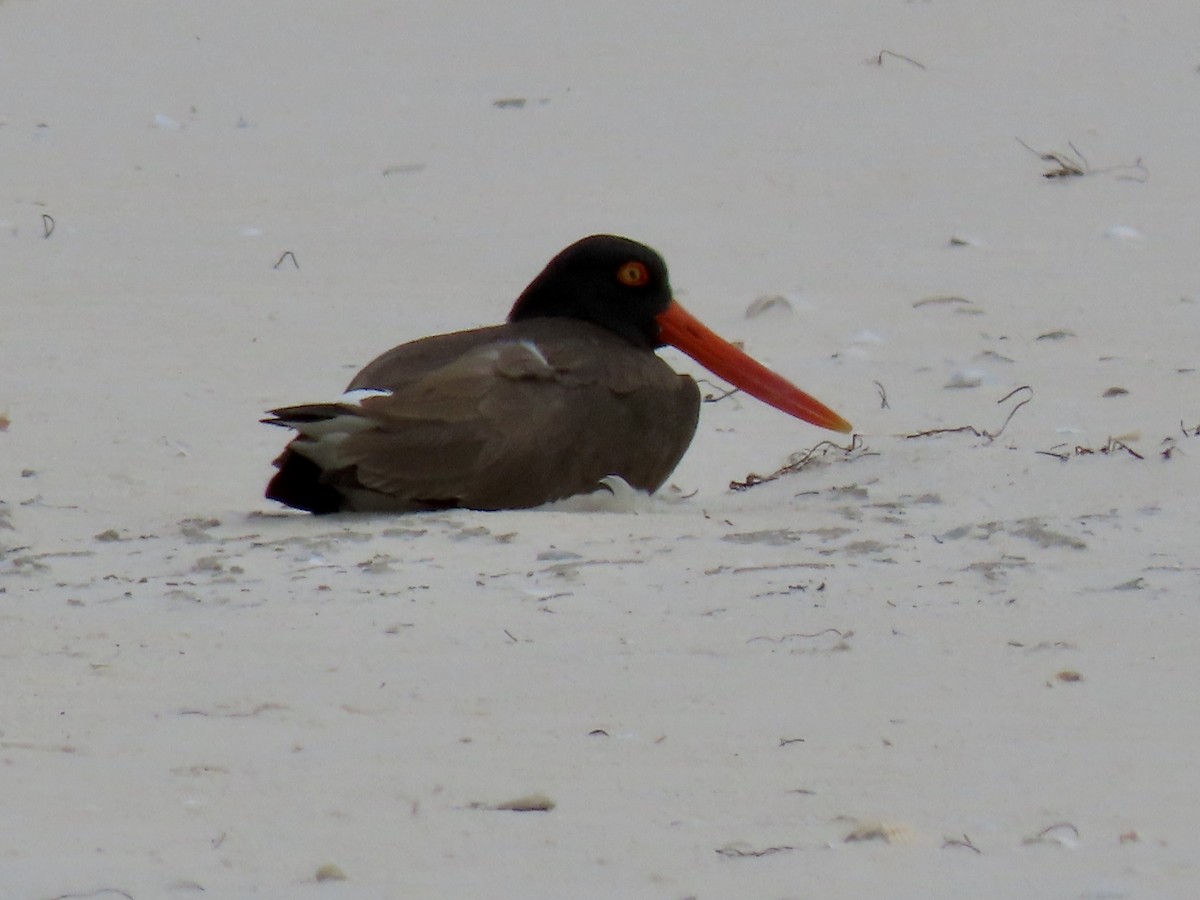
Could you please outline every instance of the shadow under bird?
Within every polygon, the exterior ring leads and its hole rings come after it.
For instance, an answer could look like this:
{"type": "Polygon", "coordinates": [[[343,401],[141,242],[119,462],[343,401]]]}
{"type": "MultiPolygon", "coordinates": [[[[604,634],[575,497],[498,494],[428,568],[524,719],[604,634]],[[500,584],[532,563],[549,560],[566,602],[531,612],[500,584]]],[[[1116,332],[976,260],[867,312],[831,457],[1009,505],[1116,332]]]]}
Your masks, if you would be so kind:
{"type": "Polygon", "coordinates": [[[520,295],[503,325],[427,337],[395,347],[371,362],[353,379],[339,402],[298,405],[273,410],[263,422],[298,432],[274,463],[277,468],[265,496],[295,508],[323,514],[344,511],[415,511],[460,507],[483,510],[525,508],[599,489],[605,476],[618,475],[633,487],[652,493],[664,483],[690,445],[698,420],[701,395],[693,378],[676,373],[654,350],[673,345],[724,380],[781,411],[832,431],[850,432],[849,422],[709,330],[673,300],[664,260],[650,248],[626,238],[600,234],[579,240],[558,254],[520,295]]]}

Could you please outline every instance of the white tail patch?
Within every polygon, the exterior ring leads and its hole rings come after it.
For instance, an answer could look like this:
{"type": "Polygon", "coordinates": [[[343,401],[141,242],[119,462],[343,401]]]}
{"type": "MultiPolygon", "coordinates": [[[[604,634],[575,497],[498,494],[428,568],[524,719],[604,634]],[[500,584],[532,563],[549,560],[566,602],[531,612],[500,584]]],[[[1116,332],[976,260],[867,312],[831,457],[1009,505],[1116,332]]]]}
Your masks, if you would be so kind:
{"type": "Polygon", "coordinates": [[[336,414],[307,421],[291,421],[287,423],[305,439],[292,445],[296,452],[311,459],[323,468],[334,469],[341,467],[340,446],[349,436],[374,428],[375,424],[362,409],[361,402],[375,396],[391,396],[389,391],[359,390],[346,393],[337,403],[341,410],[336,414]]]}
{"type": "MultiPolygon", "coordinates": [[[[321,468],[327,470],[334,470],[344,467],[345,464],[340,452],[340,446],[352,432],[347,430],[333,431],[326,429],[316,436],[307,426],[301,432],[308,440],[297,441],[290,445],[293,451],[311,460],[321,468]]],[[[327,427],[338,419],[323,423],[327,427]]],[[[340,417],[345,419],[350,417],[340,417]]]]}
{"type": "Polygon", "coordinates": [[[357,413],[352,406],[343,414],[309,421],[297,422],[288,422],[288,425],[307,438],[314,440],[333,439],[340,440],[351,434],[363,431],[373,427],[372,421],[357,413]]]}

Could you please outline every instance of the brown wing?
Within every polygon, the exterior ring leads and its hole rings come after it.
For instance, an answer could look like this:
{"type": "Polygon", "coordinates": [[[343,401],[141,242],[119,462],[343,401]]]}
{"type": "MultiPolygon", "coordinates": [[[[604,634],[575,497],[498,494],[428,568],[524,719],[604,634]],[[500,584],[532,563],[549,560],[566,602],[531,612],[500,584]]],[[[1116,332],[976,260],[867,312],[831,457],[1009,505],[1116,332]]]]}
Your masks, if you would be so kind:
{"type": "Polygon", "coordinates": [[[617,473],[633,486],[649,491],[657,489],[675,467],[695,432],[700,392],[690,378],[676,374],[660,359],[595,326],[567,319],[544,319],[426,339],[394,349],[367,366],[350,384],[350,390],[375,390],[389,393],[364,399],[356,406],[330,404],[277,411],[277,419],[302,431],[290,449],[319,463],[322,482],[342,495],[342,509],[404,510],[458,506],[480,509],[521,508],[595,489],[604,476],[617,473]],[[331,413],[346,420],[348,427],[331,427],[331,413]],[[307,415],[322,421],[294,424],[307,415]]]}

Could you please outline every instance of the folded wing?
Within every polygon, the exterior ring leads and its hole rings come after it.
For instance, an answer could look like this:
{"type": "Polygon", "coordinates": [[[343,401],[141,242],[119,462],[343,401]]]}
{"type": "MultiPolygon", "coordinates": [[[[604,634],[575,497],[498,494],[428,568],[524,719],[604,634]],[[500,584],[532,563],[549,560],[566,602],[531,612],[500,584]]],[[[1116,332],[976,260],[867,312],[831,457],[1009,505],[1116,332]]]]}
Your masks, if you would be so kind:
{"type": "Polygon", "coordinates": [[[315,513],[348,510],[400,511],[454,507],[493,509],[527,507],[596,489],[602,477],[615,473],[642,490],[657,490],[676,465],[694,434],[700,395],[693,380],[672,371],[663,361],[594,326],[568,319],[548,319],[429,338],[396,348],[371,363],[352,381],[345,401],[281,408],[264,421],[296,429],[298,435],[275,463],[279,468],[267,496],[315,513]]]}

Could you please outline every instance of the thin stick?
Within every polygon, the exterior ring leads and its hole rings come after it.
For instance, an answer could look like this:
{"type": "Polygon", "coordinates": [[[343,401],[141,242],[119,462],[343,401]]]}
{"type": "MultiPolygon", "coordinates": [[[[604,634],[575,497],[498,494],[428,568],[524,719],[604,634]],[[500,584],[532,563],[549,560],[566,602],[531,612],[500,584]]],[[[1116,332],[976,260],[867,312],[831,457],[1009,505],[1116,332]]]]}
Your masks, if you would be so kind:
{"type": "Polygon", "coordinates": [[[905,435],[905,439],[912,439],[952,433],[970,433],[977,437],[983,437],[989,444],[999,437],[1005,430],[1019,409],[1033,400],[1033,391],[1030,385],[1024,385],[1014,389],[997,401],[997,405],[1005,403],[1015,395],[1023,391],[1028,392],[1028,396],[1024,398],[1011,409],[1000,427],[994,432],[990,432],[972,425],[966,425],[949,428],[933,429],[905,435]]]}
{"type": "Polygon", "coordinates": [[[876,57],[869,58],[864,62],[881,66],[883,65],[883,60],[885,55],[907,62],[922,70],[927,70],[926,66],[918,61],[910,57],[886,49],[882,49],[876,57]]]}
{"type": "Polygon", "coordinates": [[[788,463],[766,476],[749,473],[743,481],[730,481],[730,490],[739,491],[776,480],[785,475],[800,471],[817,458],[822,458],[834,449],[848,455],[857,450],[862,450],[864,446],[861,436],[853,433],[849,446],[842,446],[831,440],[823,441],[798,456],[794,456],[788,463]]]}
{"type": "MultiPolygon", "coordinates": [[[[1123,451],[1138,460],[1145,460],[1144,456],[1125,443],[1115,438],[1109,437],[1104,446],[1096,448],[1077,445],[1071,450],[1059,449],[1067,446],[1063,444],[1056,445],[1047,450],[1035,451],[1035,455],[1045,455],[1053,457],[1062,461],[1066,461],[1073,457],[1088,456],[1097,454],[1110,455],[1123,451]]],[[[1169,458],[1169,448],[1164,453],[1165,458],[1169,458]]]]}
{"type": "Polygon", "coordinates": [[[1118,165],[1095,169],[1091,167],[1083,153],[1069,140],[1068,145],[1075,158],[1063,153],[1038,151],[1017,136],[1018,143],[1045,162],[1053,163],[1054,167],[1042,173],[1043,178],[1055,179],[1097,174],[1124,173],[1114,175],[1118,179],[1143,183],[1148,180],[1149,173],[1140,156],[1131,164],[1118,165]]]}
{"type": "Polygon", "coordinates": [[[969,849],[978,854],[982,854],[982,852],[971,840],[964,832],[961,839],[944,839],[943,848],[948,847],[963,847],[969,849]]]}
{"type": "Polygon", "coordinates": [[[735,394],[740,393],[740,389],[735,387],[725,389],[718,386],[712,382],[706,379],[697,379],[697,383],[706,384],[718,393],[705,395],[702,399],[703,403],[714,403],[719,402],[735,394]]]}

